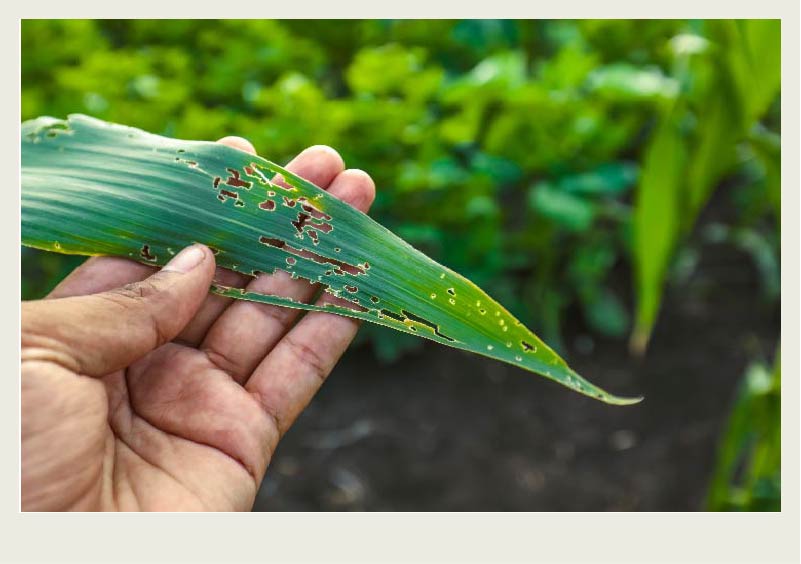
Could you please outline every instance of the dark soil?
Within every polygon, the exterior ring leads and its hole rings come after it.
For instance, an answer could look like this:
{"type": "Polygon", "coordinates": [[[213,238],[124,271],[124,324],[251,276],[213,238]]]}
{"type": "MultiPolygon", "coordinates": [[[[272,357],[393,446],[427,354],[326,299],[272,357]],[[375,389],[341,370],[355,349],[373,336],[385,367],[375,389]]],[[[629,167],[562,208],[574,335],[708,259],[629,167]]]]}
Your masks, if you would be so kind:
{"type": "Polygon", "coordinates": [[[647,354],[642,360],[631,357],[625,342],[600,340],[582,333],[581,326],[568,330],[568,360],[578,371],[616,394],[643,394],[646,400],[633,407],[614,407],[588,399],[551,382],[501,363],[433,344],[391,366],[378,363],[367,346],[349,350],[309,408],[282,441],[256,501],[254,510],[536,511],[615,510],[678,511],[703,509],[707,485],[714,467],[716,444],[725,424],[737,384],[751,360],[772,358],[779,331],[779,308],[760,301],[758,276],[747,256],[727,247],[705,247],[701,264],[688,282],[669,291],[647,354]]]}

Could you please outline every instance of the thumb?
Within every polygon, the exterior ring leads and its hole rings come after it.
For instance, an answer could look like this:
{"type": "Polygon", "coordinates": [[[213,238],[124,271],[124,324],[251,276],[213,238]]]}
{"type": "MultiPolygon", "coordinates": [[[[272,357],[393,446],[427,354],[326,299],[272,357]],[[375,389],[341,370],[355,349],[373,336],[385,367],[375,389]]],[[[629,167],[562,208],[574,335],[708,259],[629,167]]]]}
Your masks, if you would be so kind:
{"type": "Polygon", "coordinates": [[[185,248],[158,272],[146,279],[114,290],[92,295],[23,303],[22,312],[22,338],[23,360],[48,360],[57,362],[81,374],[98,377],[125,367],[176,336],[192,318],[207,295],[215,270],[214,256],[207,247],[198,244],[185,248]]]}

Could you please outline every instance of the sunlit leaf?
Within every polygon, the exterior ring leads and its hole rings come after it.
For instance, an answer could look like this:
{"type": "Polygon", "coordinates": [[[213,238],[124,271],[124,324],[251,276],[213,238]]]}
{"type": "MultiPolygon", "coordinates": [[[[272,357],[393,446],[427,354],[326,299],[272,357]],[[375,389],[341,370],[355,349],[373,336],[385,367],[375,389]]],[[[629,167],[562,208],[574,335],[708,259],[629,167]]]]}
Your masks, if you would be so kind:
{"type": "Polygon", "coordinates": [[[272,162],[220,144],[169,139],[75,114],[65,121],[44,117],[22,124],[22,243],[42,249],[74,254],[126,256],[152,265],[163,265],[184,246],[200,241],[215,250],[218,265],[250,275],[281,269],[299,278],[322,284],[325,292],[343,299],[337,304],[318,305],[301,303],[282,296],[261,294],[216,285],[213,290],[221,295],[299,309],[324,311],[361,319],[503,361],[543,375],[581,393],[614,404],[629,404],[639,400],[615,397],[580,377],[550,348],[493,299],[461,275],[439,265],[360,212],[272,162]],[[289,186],[283,186],[269,179],[279,173],[289,186]]]}
{"type": "Polygon", "coordinates": [[[645,347],[658,311],[667,268],[679,233],[679,201],[684,165],[687,157],[684,142],[675,120],[669,116],[664,118],[647,149],[640,182],[636,195],[633,226],[634,230],[635,279],[637,294],[637,317],[632,343],[634,350],[642,351],[645,347]]]}
{"type": "Polygon", "coordinates": [[[664,75],[662,71],[656,67],[641,68],[625,63],[617,63],[603,67],[599,67],[589,75],[588,82],[591,89],[603,95],[616,100],[632,100],[658,98],[674,98],[678,93],[678,84],[675,79],[664,75]]]}

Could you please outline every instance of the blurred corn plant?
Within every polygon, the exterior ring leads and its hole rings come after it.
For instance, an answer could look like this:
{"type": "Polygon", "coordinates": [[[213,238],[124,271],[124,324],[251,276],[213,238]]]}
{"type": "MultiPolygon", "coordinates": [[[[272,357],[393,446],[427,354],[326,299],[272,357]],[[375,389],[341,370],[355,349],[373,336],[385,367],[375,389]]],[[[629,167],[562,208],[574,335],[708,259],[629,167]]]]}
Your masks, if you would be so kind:
{"type": "MultiPolygon", "coordinates": [[[[725,227],[741,241],[758,240],[763,263],[778,263],[778,240],[771,217],[779,211],[778,23],[741,21],[498,21],[494,20],[310,21],[47,21],[22,22],[22,119],[79,112],[178,138],[212,139],[233,133],[249,138],[260,152],[282,163],[311,143],[336,146],[350,167],[367,169],[377,181],[378,195],[371,215],[423,252],[478,283],[558,349],[566,318],[575,311],[595,334],[623,338],[636,326],[632,342],[644,346],[657,315],[663,289],[683,261],[694,221],[717,185],[725,185],[738,214],[725,227]],[[634,271],[635,308],[628,296],[628,271],[634,271]]],[[[23,297],[40,297],[68,269],[53,258],[26,252],[23,268],[23,297]]],[[[421,342],[367,324],[360,334],[382,358],[392,359],[421,342]]]]}
{"type": "Polygon", "coordinates": [[[781,434],[780,429],[781,377],[780,356],[778,352],[772,368],[764,363],[756,362],[747,369],[738,390],[728,424],[720,443],[715,471],[710,486],[707,501],[707,509],[713,511],[781,511],[781,434]]]}
{"type": "Polygon", "coordinates": [[[640,351],[644,349],[657,315],[667,271],[678,241],[690,232],[699,214],[724,175],[743,166],[743,155],[756,160],[763,169],[765,200],[771,203],[778,223],[780,213],[779,144],[778,135],[767,132],[759,123],[776,99],[780,86],[780,22],[776,20],[716,21],[703,22],[708,38],[695,33],[684,33],[672,38],[669,45],[673,59],[671,72],[677,86],[658,109],[658,124],[648,143],[643,162],[643,175],[635,198],[633,255],[637,296],[637,315],[632,341],[633,349],[640,351]]]}

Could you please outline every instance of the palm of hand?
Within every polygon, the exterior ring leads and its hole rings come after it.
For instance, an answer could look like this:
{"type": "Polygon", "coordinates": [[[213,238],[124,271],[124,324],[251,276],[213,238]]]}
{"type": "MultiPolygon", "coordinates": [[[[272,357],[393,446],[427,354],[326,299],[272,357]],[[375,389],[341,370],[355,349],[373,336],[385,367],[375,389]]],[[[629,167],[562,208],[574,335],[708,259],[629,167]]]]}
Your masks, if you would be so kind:
{"type": "MultiPolygon", "coordinates": [[[[235,302],[210,294],[175,341],[167,342],[128,366],[99,378],[83,375],[66,363],[35,360],[23,363],[23,508],[36,509],[246,510],[251,507],[278,440],[310,400],[355,334],[357,323],[352,319],[312,312],[296,323],[297,311],[247,302],[235,302]]],[[[360,171],[342,171],[342,160],[329,148],[313,147],[300,154],[288,167],[365,212],[375,194],[371,179],[360,171]]],[[[49,298],[91,295],[148,277],[152,268],[118,258],[92,258],[63,282],[49,298]]],[[[316,289],[281,272],[252,279],[218,268],[215,277],[223,283],[245,285],[255,291],[280,293],[298,299],[310,300],[316,289]]],[[[55,302],[68,312],[70,301],[85,297],[29,304],[30,315],[49,315],[55,302]]],[[[248,150],[242,140],[224,141],[248,150]]],[[[212,277],[214,262],[210,260],[208,276],[212,277]]]]}
{"type": "MultiPolygon", "coordinates": [[[[52,395],[75,399],[66,411],[51,411],[46,433],[40,434],[36,440],[55,445],[50,449],[42,449],[41,470],[50,469],[37,479],[59,489],[46,492],[46,502],[50,509],[191,510],[199,509],[244,510],[251,506],[279,435],[275,422],[261,406],[258,397],[237,383],[202,351],[170,342],[129,367],[99,379],[70,374],[49,373],[44,379],[32,374],[28,386],[42,390],[37,396],[52,395]]],[[[26,407],[37,409],[34,398],[26,407]]]]}

